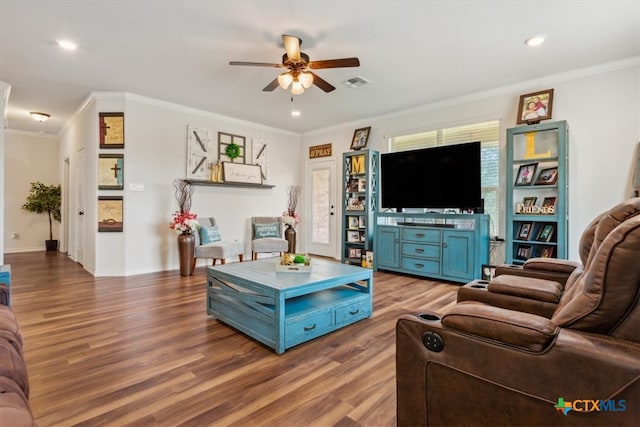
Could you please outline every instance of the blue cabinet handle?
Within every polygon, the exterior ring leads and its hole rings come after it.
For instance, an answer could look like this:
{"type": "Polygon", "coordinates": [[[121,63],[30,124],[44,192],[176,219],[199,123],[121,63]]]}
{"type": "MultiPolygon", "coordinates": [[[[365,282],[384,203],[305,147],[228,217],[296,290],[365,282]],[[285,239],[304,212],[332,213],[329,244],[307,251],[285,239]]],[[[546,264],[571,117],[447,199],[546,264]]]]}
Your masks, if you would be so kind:
{"type": "Polygon", "coordinates": [[[416,247],[415,252],[419,253],[423,253],[424,251],[424,249],[417,248],[416,247]]]}
{"type": "Polygon", "coordinates": [[[418,268],[423,268],[424,266],[424,264],[416,264],[414,265],[418,268]]]}
{"type": "Polygon", "coordinates": [[[359,313],[359,309],[354,310],[356,311],[350,311],[349,313],[350,315],[354,315],[358,313],[359,313]]]}
{"type": "Polygon", "coordinates": [[[421,238],[425,236],[423,233],[416,233],[416,236],[421,238]]]}
{"type": "Polygon", "coordinates": [[[304,331],[310,331],[316,328],[316,324],[312,324],[314,325],[308,327],[306,326],[304,327],[304,331]]]}

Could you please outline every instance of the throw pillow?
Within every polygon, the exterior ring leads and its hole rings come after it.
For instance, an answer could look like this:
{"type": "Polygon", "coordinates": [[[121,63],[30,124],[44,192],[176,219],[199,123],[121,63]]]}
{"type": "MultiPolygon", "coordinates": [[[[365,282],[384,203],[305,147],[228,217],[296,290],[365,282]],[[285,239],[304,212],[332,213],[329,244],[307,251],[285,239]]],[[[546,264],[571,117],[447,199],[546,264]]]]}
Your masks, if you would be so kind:
{"type": "Polygon", "coordinates": [[[219,231],[218,226],[214,225],[215,226],[209,226],[207,227],[201,226],[199,231],[200,235],[201,244],[205,244],[212,243],[217,241],[221,241],[221,236],[219,231]]]}
{"type": "Polygon", "coordinates": [[[282,236],[279,229],[280,226],[278,222],[268,224],[254,224],[254,238],[261,238],[274,237],[278,238],[282,236]]]}

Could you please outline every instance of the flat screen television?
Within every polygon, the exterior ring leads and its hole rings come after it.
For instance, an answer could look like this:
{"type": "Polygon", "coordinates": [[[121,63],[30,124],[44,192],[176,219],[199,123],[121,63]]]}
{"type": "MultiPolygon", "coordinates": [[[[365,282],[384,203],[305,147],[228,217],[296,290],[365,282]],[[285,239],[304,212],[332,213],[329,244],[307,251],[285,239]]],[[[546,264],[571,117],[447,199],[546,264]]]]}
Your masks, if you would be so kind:
{"type": "Polygon", "coordinates": [[[381,154],[381,208],[395,208],[398,212],[405,208],[446,209],[475,209],[481,207],[481,175],[480,142],[467,143],[400,152],[381,154]]]}

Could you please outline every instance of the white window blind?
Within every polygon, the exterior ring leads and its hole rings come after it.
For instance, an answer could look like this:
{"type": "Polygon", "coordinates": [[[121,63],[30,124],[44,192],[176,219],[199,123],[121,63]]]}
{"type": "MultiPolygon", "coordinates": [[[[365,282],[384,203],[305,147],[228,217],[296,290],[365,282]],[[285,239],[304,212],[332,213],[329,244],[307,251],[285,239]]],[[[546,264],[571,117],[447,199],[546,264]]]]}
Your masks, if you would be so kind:
{"type": "MultiPolygon", "coordinates": [[[[398,136],[391,139],[390,152],[395,152],[449,145],[477,141],[481,141],[481,174],[482,196],[484,200],[485,212],[491,215],[492,227],[499,222],[498,197],[499,169],[499,122],[497,120],[430,131],[408,135],[398,136]]],[[[492,234],[496,234],[493,229],[492,234]]]]}

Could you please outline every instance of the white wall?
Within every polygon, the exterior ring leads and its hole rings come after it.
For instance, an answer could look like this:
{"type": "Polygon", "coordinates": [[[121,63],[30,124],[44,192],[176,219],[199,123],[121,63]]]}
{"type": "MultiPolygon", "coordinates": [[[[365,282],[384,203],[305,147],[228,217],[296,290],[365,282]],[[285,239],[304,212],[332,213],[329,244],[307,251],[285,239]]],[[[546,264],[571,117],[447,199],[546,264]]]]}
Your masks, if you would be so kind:
{"type": "MultiPolygon", "coordinates": [[[[568,120],[570,132],[569,155],[569,258],[578,259],[577,244],[584,227],[598,214],[630,196],[633,157],[640,137],[640,57],[628,60],[538,80],[462,98],[424,106],[413,110],[368,119],[303,135],[303,151],[314,145],[332,142],[334,146],[334,158],[340,159],[342,151],[348,151],[354,128],[372,126],[368,147],[384,153],[388,151],[387,139],[394,136],[496,119],[501,121],[501,187],[504,188],[504,164],[506,128],[515,127],[519,95],[537,90],[554,88],[553,120],[568,120]]],[[[504,217],[497,231],[502,237],[505,233],[504,217]]],[[[341,194],[341,188],[336,188],[337,194],[341,194]]],[[[504,194],[500,198],[504,204],[504,194]]]]}
{"type": "MultiPolygon", "coordinates": [[[[20,208],[25,202],[30,189],[30,183],[39,181],[46,185],[60,185],[57,160],[59,147],[57,139],[36,134],[6,130],[5,135],[5,162],[3,170],[6,182],[4,196],[4,248],[6,253],[45,250],[45,240],[49,239],[49,222],[47,214],[37,214],[24,211],[20,208]],[[13,233],[17,233],[17,238],[12,238],[13,233]]],[[[60,223],[53,220],[53,239],[60,239],[60,223]]]]}
{"type": "MultiPolygon", "coordinates": [[[[125,93],[94,93],[61,136],[61,162],[70,157],[72,172],[76,152],[84,147],[86,161],[85,186],[85,213],[86,229],[85,268],[97,276],[130,275],[178,268],[177,236],[169,227],[173,212],[177,209],[173,188],[173,180],[186,177],[186,139],[188,125],[210,129],[217,151],[217,131],[246,136],[246,143],[249,148],[253,137],[268,140],[270,153],[270,184],[276,186],[271,189],[195,186],[192,210],[200,216],[214,216],[219,224],[223,239],[243,241],[245,248],[245,257],[250,256],[250,233],[249,220],[251,216],[280,215],[287,205],[286,189],[290,185],[297,185],[301,181],[299,159],[299,135],[197,110],[125,93]],[[125,112],[125,149],[107,151],[124,153],[124,191],[96,191],[96,155],[107,150],[98,150],[97,113],[120,111],[125,112]],[[124,233],[97,233],[96,198],[100,195],[122,195],[124,199],[124,233]],[[142,184],[144,191],[130,191],[129,184],[142,184]]],[[[76,218],[70,217],[70,230],[75,229],[76,218]]],[[[79,179],[72,174],[71,186],[79,179]]],[[[70,188],[70,199],[77,191],[70,188]]]]}
{"type": "MultiPolygon", "coordinates": [[[[2,165],[2,171],[0,171],[0,196],[4,195],[5,181],[4,173],[5,157],[5,125],[6,127],[5,118],[6,108],[9,94],[10,92],[10,85],[0,80],[0,165],[2,165]]],[[[0,197],[0,244],[0,265],[4,265],[4,234],[5,236],[4,227],[4,197],[0,197]]]]}

